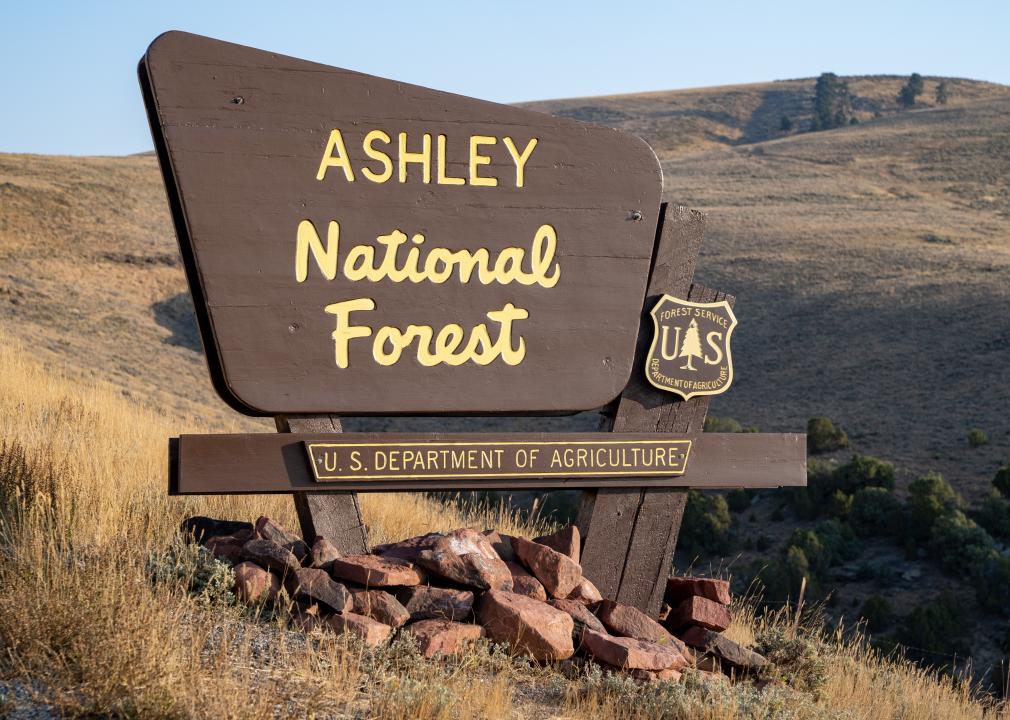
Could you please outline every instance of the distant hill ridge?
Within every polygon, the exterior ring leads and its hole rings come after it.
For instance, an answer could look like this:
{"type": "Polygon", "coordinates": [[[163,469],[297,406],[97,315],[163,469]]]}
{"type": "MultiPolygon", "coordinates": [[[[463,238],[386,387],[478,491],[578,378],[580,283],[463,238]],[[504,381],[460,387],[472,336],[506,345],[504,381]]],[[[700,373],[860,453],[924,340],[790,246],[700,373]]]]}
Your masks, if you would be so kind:
{"type": "MultiPolygon", "coordinates": [[[[653,146],[661,160],[722,146],[755,143],[809,130],[813,115],[816,77],[760,83],[519,103],[524,107],[556,115],[605,125],[639,135],[653,146]],[[793,127],[789,133],[781,130],[783,117],[788,117],[793,127]]],[[[872,76],[844,76],[853,97],[854,116],[861,122],[901,112],[896,96],[908,76],[876,75],[872,76]]],[[[958,78],[925,76],[923,94],[918,99],[916,109],[935,106],[935,88],[941,81],[947,83],[948,107],[978,100],[1010,96],[1010,87],[994,83],[958,78]]]]}

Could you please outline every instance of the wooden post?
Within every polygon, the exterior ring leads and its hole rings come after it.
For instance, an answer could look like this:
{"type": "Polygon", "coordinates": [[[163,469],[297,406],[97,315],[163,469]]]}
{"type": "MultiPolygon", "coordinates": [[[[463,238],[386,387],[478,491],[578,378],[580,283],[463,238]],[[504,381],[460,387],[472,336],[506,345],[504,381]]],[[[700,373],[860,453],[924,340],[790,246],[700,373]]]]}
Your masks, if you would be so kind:
{"type": "MultiPolygon", "coordinates": [[[[339,493],[293,493],[293,500],[304,540],[311,545],[318,535],[327,537],[342,554],[362,554],[368,552],[367,532],[362,517],[357,494],[353,492],[339,493]]],[[[275,421],[279,433],[342,433],[342,428],[339,419],[334,416],[314,416],[306,417],[276,416],[275,421]]]]}
{"type": "MultiPolygon", "coordinates": [[[[639,607],[655,617],[659,612],[666,579],[670,569],[686,501],[686,489],[632,489],[588,491],[584,493],[578,521],[584,540],[582,555],[583,572],[600,590],[605,597],[639,607]]],[[[611,407],[604,429],[620,432],[640,431],[682,433],[695,436],[702,431],[709,401],[709,397],[698,397],[686,401],[652,387],[640,372],[649,348],[652,326],[646,314],[641,325],[633,375],[625,391],[611,407]]],[[[648,287],[646,307],[651,308],[663,293],[697,302],[709,302],[727,299],[732,305],[733,297],[691,283],[704,231],[704,216],[696,211],[664,204],[660,216],[654,260],[648,287]]]]}

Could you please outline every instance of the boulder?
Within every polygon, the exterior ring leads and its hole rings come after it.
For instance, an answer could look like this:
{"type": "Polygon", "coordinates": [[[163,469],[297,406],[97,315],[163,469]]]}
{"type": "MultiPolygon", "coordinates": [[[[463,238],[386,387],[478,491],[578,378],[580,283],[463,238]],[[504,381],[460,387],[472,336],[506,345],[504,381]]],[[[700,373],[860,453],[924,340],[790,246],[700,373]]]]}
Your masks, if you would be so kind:
{"type": "Polygon", "coordinates": [[[671,645],[661,645],[628,637],[620,637],[584,628],[581,637],[581,648],[595,659],[622,669],[635,669],[656,671],[686,667],[688,663],[687,659],[671,645]]]}
{"type": "Polygon", "coordinates": [[[240,562],[234,569],[235,581],[235,594],[242,601],[251,604],[263,601],[275,602],[281,587],[281,579],[267,570],[252,562],[240,562]]]}
{"type": "Polygon", "coordinates": [[[598,632],[605,633],[606,631],[603,625],[600,621],[590,610],[587,606],[575,600],[565,599],[553,599],[548,602],[552,606],[567,613],[573,618],[575,625],[573,632],[573,637],[578,640],[581,636],[581,631],[582,627],[587,627],[598,632]]]}
{"type": "Polygon", "coordinates": [[[680,640],[669,633],[664,627],[637,608],[607,600],[603,600],[598,607],[596,613],[603,624],[611,633],[665,646],[670,646],[689,659],[692,659],[690,651],[680,640]]]}
{"type": "Polygon", "coordinates": [[[403,625],[410,620],[410,612],[390,593],[380,590],[351,590],[352,606],[351,610],[356,614],[363,615],[395,628],[403,625]]]}
{"type": "Polygon", "coordinates": [[[512,575],[484,535],[474,530],[462,529],[447,534],[437,539],[431,547],[420,551],[416,562],[429,571],[441,577],[465,586],[481,589],[512,590],[512,575]]]}
{"type": "Polygon", "coordinates": [[[576,600],[584,604],[594,604],[603,600],[602,594],[588,578],[583,577],[573,591],[568,595],[568,599],[576,600]]]}
{"type": "Polygon", "coordinates": [[[537,600],[546,601],[547,597],[546,591],[543,585],[523,567],[515,562],[505,561],[512,576],[513,584],[512,592],[530,597],[537,600]]]}
{"type": "Polygon", "coordinates": [[[253,534],[254,537],[270,540],[289,550],[298,558],[299,562],[305,562],[309,557],[309,549],[307,545],[299,536],[289,532],[279,524],[265,516],[261,516],[256,521],[253,534]]]}
{"type": "Polygon", "coordinates": [[[666,628],[674,632],[682,628],[692,625],[696,625],[712,630],[721,631],[727,628],[731,621],[731,615],[726,606],[700,596],[692,596],[681,602],[669,615],[664,624],[666,628]]]}
{"type": "Polygon", "coordinates": [[[371,552],[385,557],[394,557],[412,562],[416,561],[420,552],[431,548],[442,535],[441,533],[430,533],[414,537],[394,543],[381,544],[374,547],[371,552]]]}
{"type": "Polygon", "coordinates": [[[345,612],[328,616],[322,621],[326,627],[339,634],[346,633],[351,633],[357,636],[368,646],[375,647],[386,641],[391,635],[393,628],[368,617],[349,612],[345,612]]]}
{"type": "Polygon", "coordinates": [[[506,535],[494,530],[487,530],[483,533],[499,556],[503,561],[512,562],[517,560],[511,543],[511,536],[506,535]]]}
{"type": "Polygon", "coordinates": [[[333,560],[338,559],[343,556],[332,543],[325,536],[318,535],[314,540],[310,554],[309,563],[309,567],[317,569],[321,569],[327,572],[331,571],[333,560]]]}
{"type": "Polygon", "coordinates": [[[266,539],[254,538],[245,543],[242,548],[242,558],[253,562],[279,574],[283,577],[287,574],[295,572],[302,567],[297,557],[289,550],[280,546],[271,540],[266,539]]]}
{"type": "Polygon", "coordinates": [[[196,542],[201,543],[212,537],[219,536],[240,536],[244,533],[248,533],[245,539],[251,538],[254,527],[251,523],[241,521],[219,520],[203,516],[194,516],[184,520],[180,526],[180,531],[187,540],[191,538],[196,542]]]}
{"type": "Polygon", "coordinates": [[[565,660],[574,654],[572,635],[574,622],[569,614],[528,597],[509,592],[492,590],[485,593],[479,602],[478,619],[490,638],[496,641],[509,643],[513,649],[526,653],[536,660],[565,660]]]}
{"type": "Polygon", "coordinates": [[[680,638],[688,645],[703,653],[711,655],[719,659],[724,668],[728,666],[741,671],[757,671],[766,666],[768,662],[763,656],[746,648],[716,632],[696,625],[681,633],[680,638]]]}
{"type": "Polygon", "coordinates": [[[667,580],[664,599],[671,607],[675,607],[688,598],[694,596],[699,596],[724,605],[730,605],[732,600],[728,581],[716,579],[687,576],[683,577],[671,577],[667,580]]]}
{"type": "Polygon", "coordinates": [[[386,557],[374,555],[352,555],[332,560],[331,573],[335,578],[344,579],[368,587],[409,586],[418,585],[426,578],[421,570],[408,561],[393,557],[386,557]]]}
{"type": "Polygon", "coordinates": [[[580,563],[581,541],[580,532],[576,526],[569,525],[554,533],[534,538],[533,542],[549,547],[569,557],[576,563],[580,563]]]}
{"type": "Polygon", "coordinates": [[[521,537],[512,537],[513,548],[520,560],[544,586],[550,596],[556,598],[566,598],[578,585],[582,578],[581,567],[567,556],[552,549],[521,537]]]}
{"type": "Polygon", "coordinates": [[[398,598],[408,612],[412,621],[418,621],[426,619],[441,619],[457,621],[464,620],[470,616],[474,601],[474,594],[466,590],[443,588],[425,585],[419,585],[415,587],[405,588],[398,593],[398,598]]]}
{"type": "Polygon", "coordinates": [[[468,641],[472,641],[484,636],[484,629],[478,625],[458,623],[446,620],[429,619],[413,623],[405,627],[402,631],[412,635],[416,639],[420,651],[423,656],[430,659],[438,655],[449,655],[454,654],[461,650],[468,641]]]}
{"type": "Polygon", "coordinates": [[[312,602],[317,602],[336,612],[341,612],[349,605],[350,594],[345,586],[333,580],[325,570],[314,568],[300,568],[293,573],[288,575],[285,580],[285,586],[290,596],[297,600],[312,602]]]}
{"type": "Polygon", "coordinates": [[[204,542],[204,546],[212,553],[215,558],[227,561],[233,564],[241,562],[242,556],[242,548],[248,538],[242,539],[242,534],[231,536],[215,536],[208,539],[204,542]]]}

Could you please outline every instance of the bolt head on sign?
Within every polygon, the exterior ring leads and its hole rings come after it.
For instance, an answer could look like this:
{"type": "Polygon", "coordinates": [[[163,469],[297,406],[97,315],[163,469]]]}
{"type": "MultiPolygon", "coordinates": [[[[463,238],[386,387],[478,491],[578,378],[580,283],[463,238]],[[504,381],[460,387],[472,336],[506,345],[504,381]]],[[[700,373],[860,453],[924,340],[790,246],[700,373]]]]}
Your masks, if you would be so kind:
{"type": "Polygon", "coordinates": [[[733,380],[733,369],[730,340],[737,320],[728,302],[698,303],[680,299],[664,294],[650,312],[654,325],[653,340],[647,357],[645,371],[649,383],[660,389],[678,394],[686,400],[696,396],[721,394],[729,388],[733,380]]]}

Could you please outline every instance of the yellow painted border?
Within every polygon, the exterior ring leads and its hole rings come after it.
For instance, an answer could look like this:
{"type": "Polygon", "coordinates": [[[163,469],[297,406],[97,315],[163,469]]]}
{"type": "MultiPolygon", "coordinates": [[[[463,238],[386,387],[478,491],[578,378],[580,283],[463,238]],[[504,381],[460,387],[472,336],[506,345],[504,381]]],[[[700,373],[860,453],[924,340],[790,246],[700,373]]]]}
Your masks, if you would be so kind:
{"type": "Polygon", "coordinates": [[[689,438],[668,440],[535,441],[489,441],[479,442],[469,441],[451,442],[427,441],[392,443],[306,443],[313,474],[317,482],[344,480],[427,479],[466,478],[533,478],[563,476],[574,477],[617,477],[681,476],[686,473],[693,442],[689,438]],[[522,472],[500,473],[471,473],[366,475],[319,475],[312,453],[315,448],[337,447],[342,448],[365,447],[410,447],[434,445],[442,447],[452,446],[537,445],[618,445],[675,444],[686,444],[684,464],[680,470],[673,470],[650,472],[631,471],[569,472],[522,472]]]}
{"type": "Polygon", "coordinates": [[[644,370],[647,381],[653,386],[661,390],[679,395],[685,400],[698,396],[714,396],[726,392],[732,384],[734,377],[733,362],[731,352],[731,336],[738,323],[731,306],[726,300],[708,303],[700,303],[679,299],[664,293],[650,311],[650,316],[653,323],[653,337],[649,352],[646,358],[644,370]],[[727,382],[721,389],[714,391],[703,391],[684,393],[681,390],[661,385],[652,381],[648,366],[649,361],[653,356],[659,336],[659,326],[657,318],[657,312],[662,304],[667,301],[683,307],[706,308],[725,308],[731,321],[726,337],[726,357],[729,368],[729,376],[727,382]]]}

